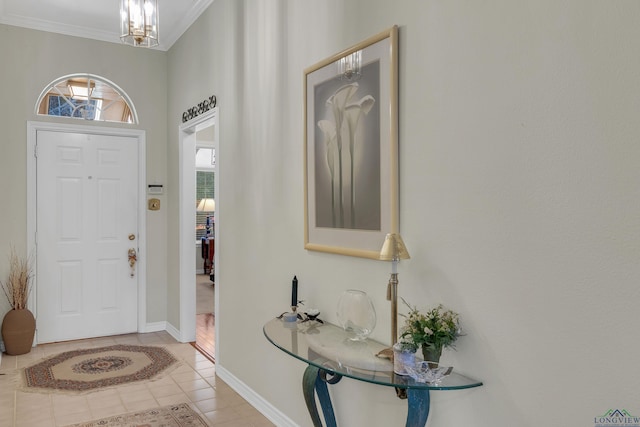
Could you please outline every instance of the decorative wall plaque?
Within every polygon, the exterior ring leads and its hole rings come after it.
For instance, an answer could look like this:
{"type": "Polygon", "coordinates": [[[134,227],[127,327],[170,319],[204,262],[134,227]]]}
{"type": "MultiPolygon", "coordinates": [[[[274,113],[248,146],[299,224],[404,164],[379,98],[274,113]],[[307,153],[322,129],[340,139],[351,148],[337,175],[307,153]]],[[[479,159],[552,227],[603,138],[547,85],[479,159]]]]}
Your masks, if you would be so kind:
{"type": "Polygon", "coordinates": [[[201,102],[196,106],[190,108],[182,114],[182,122],[184,123],[208,111],[216,106],[217,101],[215,95],[213,95],[201,102]]]}

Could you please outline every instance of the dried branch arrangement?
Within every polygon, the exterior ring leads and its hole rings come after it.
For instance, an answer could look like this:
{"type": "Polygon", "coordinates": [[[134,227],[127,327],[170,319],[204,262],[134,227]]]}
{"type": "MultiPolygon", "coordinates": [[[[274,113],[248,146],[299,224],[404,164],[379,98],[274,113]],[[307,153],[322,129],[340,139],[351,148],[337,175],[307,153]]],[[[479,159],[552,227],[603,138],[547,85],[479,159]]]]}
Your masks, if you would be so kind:
{"type": "Polygon", "coordinates": [[[20,257],[16,252],[14,247],[11,247],[11,251],[9,257],[9,272],[7,280],[0,283],[0,285],[12,309],[26,309],[30,289],[32,274],[31,259],[28,257],[20,257]]]}

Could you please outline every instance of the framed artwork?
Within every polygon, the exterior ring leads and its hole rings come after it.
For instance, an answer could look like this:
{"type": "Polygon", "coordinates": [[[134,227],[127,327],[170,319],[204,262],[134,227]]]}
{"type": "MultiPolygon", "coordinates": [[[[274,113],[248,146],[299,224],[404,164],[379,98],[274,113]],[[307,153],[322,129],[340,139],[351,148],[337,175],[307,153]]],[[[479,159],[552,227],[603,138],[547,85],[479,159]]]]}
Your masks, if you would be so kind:
{"type": "Polygon", "coordinates": [[[310,250],[377,259],[387,233],[398,233],[398,107],[397,102],[398,92],[397,25],[304,70],[305,143],[304,148],[305,214],[304,248],[310,250]]]}

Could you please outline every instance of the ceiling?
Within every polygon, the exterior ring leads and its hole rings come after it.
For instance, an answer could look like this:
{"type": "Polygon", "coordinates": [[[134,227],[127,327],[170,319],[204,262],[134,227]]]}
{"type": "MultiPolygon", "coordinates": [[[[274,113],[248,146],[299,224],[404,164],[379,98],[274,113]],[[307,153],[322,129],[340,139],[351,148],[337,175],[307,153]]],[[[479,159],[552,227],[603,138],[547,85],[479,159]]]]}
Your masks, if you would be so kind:
{"type": "MultiPolygon", "coordinates": [[[[0,0],[0,23],[33,29],[92,39],[116,43],[120,43],[119,0],[97,0],[89,1],[67,0],[0,0]]],[[[156,49],[167,51],[214,0],[158,0],[159,20],[159,32],[160,44],[156,49]]]]}

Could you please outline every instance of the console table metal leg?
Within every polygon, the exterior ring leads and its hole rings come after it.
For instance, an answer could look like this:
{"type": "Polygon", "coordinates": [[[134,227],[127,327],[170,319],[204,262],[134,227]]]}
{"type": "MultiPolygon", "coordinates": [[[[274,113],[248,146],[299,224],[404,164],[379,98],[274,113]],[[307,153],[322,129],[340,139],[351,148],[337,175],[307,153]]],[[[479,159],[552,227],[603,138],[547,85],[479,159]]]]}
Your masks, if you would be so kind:
{"type": "Polygon", "coordinates": [[[303,390],[305,401],[313,423],[314,427],[323,427],[322,421],[319,414],[315,399],[316,394],[321,405],[326,427],[337,427],[334,413],[326,382],[333,384],[339,381],[341,377],[335,377],[330,380],[325,379],[326,373],[314,366],[310,365],[306,369],[303,378],[303,390]]]}
{"type": "Polygon", "coordinates": [[[430,405],[430,397],[429,390],[408,389],[408,411],[406,427],[421,427],[425,426],[428,418],[430,405]]]}

